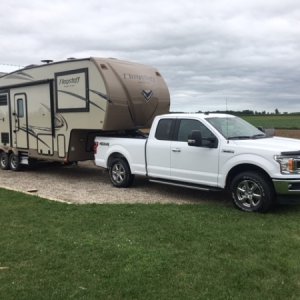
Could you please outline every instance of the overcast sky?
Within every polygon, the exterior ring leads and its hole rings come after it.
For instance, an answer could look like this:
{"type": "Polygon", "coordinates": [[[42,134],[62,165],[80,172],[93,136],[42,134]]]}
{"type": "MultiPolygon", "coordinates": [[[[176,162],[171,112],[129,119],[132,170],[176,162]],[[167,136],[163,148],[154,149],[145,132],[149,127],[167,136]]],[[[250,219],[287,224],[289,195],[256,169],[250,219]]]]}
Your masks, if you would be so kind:
{"type": "Polygon", "coordinates": [[[264,110],[272,112],[277,108],[281,112],[289,112],[300,111],[300,0],[280,0],[175,0],[84,0],[53,0],[49,1],[37,0],[11,0],[1,1],[0,20],[0,36],[1,40],[0,55],[0,71],[8,71],[16,68],[4,64],[22,66],[37,64],[43,59],[61,60],[70,57],[80,58],[93,56],[104,57],[113,57],[147,64],[156,67],[165,78],[171,94],[171,111],[223,110],[227,108],[233,110],[251,109],[259,111],[264,110]]]}

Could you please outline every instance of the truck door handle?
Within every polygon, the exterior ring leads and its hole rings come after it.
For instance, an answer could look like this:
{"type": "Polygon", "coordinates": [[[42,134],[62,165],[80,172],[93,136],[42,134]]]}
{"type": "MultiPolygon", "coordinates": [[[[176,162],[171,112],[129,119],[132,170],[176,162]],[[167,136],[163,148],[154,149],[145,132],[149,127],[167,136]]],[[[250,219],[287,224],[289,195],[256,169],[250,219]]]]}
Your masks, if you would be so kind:
{"type": "Polygon", "coordinates": [[[176,153],[181,152],[181,149],[177,148],[173,148],[172,151],[173,152],[178,152],[176,153]]]}

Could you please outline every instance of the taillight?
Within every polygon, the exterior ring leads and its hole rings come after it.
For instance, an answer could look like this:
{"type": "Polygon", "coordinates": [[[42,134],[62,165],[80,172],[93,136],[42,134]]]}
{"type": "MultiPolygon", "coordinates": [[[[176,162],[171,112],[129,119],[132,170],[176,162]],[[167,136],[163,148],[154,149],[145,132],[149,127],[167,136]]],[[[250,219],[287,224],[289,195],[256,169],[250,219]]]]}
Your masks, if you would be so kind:
{"type": "Polygon", "coordinates": [[[97,152],[97,151],[99,144],[98,142],[95,142],[93,148],[94,154],[98,153],[97,152]]]}

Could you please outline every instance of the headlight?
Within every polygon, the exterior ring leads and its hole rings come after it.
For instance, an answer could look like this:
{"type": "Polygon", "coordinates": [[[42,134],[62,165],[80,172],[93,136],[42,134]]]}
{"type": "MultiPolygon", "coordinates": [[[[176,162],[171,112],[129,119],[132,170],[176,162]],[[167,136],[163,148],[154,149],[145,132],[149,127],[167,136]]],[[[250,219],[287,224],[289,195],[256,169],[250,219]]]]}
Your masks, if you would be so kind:
{"type": "Polygon", "coordinates": [[[296,157],[275,156],[274,158],[280,165],[281,173],[284,174],[300,174],[300,159],[299,157],[295,158],[296,157]]]}

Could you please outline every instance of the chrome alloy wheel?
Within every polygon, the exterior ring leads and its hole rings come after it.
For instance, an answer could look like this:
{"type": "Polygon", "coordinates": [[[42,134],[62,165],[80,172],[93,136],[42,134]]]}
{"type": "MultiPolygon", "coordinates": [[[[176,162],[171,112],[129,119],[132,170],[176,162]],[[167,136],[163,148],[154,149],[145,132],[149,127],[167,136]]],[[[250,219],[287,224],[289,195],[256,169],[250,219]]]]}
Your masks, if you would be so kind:
{"type": "Polygon", "coordinates": [[[1,168],[5,168],[6,167],[8,162],[8,158],[6,157],[4,156],[6,155],[1,155],[0,161],[1,167],[1,168]]]}
{"type": "Polygon", "coordinates": [[[11,167],[12,169],[16,169],[17,168],[19,164],[19,160],[18,156],[14,155],[11,157],[10,164],[11,162],[11,167]]]}
{"type": "Polygon", "coordinates": [[[251,180],[247,179],[249,180],[244,180],[239,183],[236,190],[237,201],[239,201],[241,205],[247,208],[254,208],[260,205],[261,200],[263,196],[263,192],[261,188],[255,181],[251,180]]]}
{"type": "Polygon", "coordinates": [[[117,184],[121,184],[125,179],[126,175],[126,171],[121,163],[117,163],[113,165],[112,170],[112,178],[117,184]]]}
{"type": "Polygon", "coordinates": [[[7,153],[3,152],[1,152],[0,155],[0,168],[4,170],[8,170],[9,168],[9,158],[7,153]]]}

